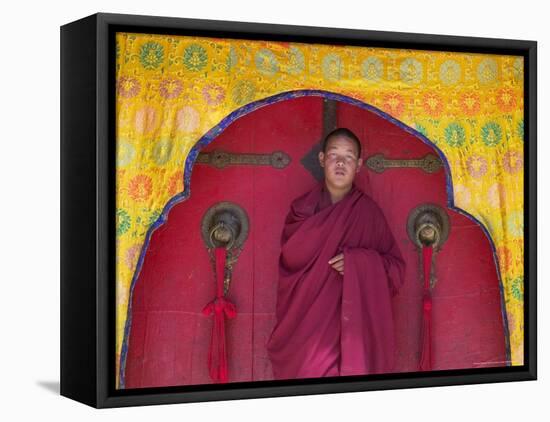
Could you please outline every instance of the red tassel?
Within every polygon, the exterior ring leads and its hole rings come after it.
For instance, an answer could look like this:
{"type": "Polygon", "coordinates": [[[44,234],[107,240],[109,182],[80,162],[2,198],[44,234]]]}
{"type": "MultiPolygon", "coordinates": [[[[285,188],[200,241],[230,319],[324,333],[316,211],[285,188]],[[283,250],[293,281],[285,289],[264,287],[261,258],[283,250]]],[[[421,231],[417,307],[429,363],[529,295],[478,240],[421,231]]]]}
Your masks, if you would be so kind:
{"type": "Polygon", "coordinates": [[[210,377],[217,382],[226,383],[228,378],[225,333],[225,316],[229,319],[236,317],[236,307],[224,297],[223,289],[226,252],[226,248],[215,248],[216,262],[217,294],[215,299],[209,303],[203,308],[202,313],[207,316],[213,314],[214,317],[211,340],[208,355],[208,365],[210,377]]]}
{"type": "Polygon", "coordinates": [[[431,264],[433,251],[431,246],[422,248],[423,258],[424,282],[423,307],[423,318],[421,332],[421,356],[419,366],[420,371],[428,371],[432,369],[431,337],[432,337],[432,301],[430,285],[431,264]]]}

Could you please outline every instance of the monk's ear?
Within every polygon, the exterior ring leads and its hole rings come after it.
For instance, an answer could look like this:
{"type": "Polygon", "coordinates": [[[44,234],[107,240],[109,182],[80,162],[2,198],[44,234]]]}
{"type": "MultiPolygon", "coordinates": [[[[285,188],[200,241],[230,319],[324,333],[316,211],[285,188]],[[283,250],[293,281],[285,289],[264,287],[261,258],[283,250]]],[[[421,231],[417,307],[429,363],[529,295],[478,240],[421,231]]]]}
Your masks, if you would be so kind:
{"type": "Polygon", "coordinates": [[[358,166],[357,167],[357,172],[359,172],[362,167],[363,163],[363,159],[361,158],[359,158],[357,162],[358,166]]]}
{"type": "Polygon", "coordinates": [[[318,156],[321,167],[324,167],[324,157],[325,159],[323,151],[319,151],[318,156]]]}

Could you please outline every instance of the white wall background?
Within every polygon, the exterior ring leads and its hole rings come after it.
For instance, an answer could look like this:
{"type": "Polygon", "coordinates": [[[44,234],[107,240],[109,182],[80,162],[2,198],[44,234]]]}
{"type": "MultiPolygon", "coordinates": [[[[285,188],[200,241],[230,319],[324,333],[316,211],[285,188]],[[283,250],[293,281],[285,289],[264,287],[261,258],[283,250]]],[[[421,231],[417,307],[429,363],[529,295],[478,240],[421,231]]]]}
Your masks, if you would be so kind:
{"type": "Polygon", "coordinates": [[[172,1],[162,0],[149,1],[139,0],[79,2],[34,2],[17,0],[3,3],[0,46],[0,167],[1,199],[0,214],[3,227],[0,245],[0,420],[60,420],[83,421],[98,417],[108,420],[215,420],[286,420],[307,418],[311,421],[356,420],[456,421],[473,420],[518,421],[525,417],[531,420],[546,420],[550,414],[548,388],[548,321],[550,312],[545,307],[549,270],[539,264],[539,381],[448,387],[170,405],[97,411],[59,396],[59,26],[99,11],[106,12],[379,30],[533,40],[539,41],[539,213],[539,263],[550,258],[547,243],[550,227],[543,219],[550,211],[545,188],[549,180],[549,132],[546,123],[550,111],[548,94],[550,70],[548,17],[542,1],[502,1],[456,0],[451,2],[418,0],[360,1],[343,0],[306,2],[279,0],[269,2],[237,0],[172,1]]]}

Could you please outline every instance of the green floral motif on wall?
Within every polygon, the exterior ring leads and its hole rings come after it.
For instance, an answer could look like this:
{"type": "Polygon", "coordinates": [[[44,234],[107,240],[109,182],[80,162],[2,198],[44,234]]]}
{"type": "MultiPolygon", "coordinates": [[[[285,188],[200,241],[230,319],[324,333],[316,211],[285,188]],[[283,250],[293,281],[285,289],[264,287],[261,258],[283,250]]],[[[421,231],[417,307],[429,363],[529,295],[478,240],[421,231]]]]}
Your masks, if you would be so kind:
{"type": "Polygon", "coordinates": [[[254,98],[256,91],[255,85],[251,81],[245,80],[240,80],[233,89],[232,93],[232,97],[234,104],[239,105],[245,104],[251,102],[254,98]]]}
{"type": "Polygon", "coordinates": [[[492,147],[497,145],[501,142],[502,138],[502,131],[501,127],[498,123],[494,122],[489,122],[483,126],[481,130],[482,140],[485,145],[492,147]]]}
{"type": "Polygon", "coordinates": [[[159,67],[162,63],[164,59],[164,51],[163,47],[159,43],[153,42],[146,42],[141,48],[139,57],[142,65],[145,69],[155,69],[159,67]]]}
{"type": "Polygon", "coordinates": [[[131,224],[131,218],[128,213],[124,210],[122,209],[118,209],[116,213],[116,225],[117,229],[116,230],[117,236],[120,236],[127,232],[130,228],[131,224]]]}
{"type": "Polygon", "coordinates": [[[511,288],[512,296],[516,299],[520,301],[523,301],[523,292],[524,278],[525,277],[521,276],[516,278],[511,281],[511,288]]]}
{"type": "Polygon", "coordinates": [[[191,71],[199,71],[205,68],[207,64],[208,60],[208,55],[206,49],[201,46],[197,44],[192,44],[185,48],[183,58],[183,62],[186,68],[191,71]]]}
{"type": "Polygon", "coordinates": [[[450,123],[445,129],[445,139],[448,145],[455,147],[459,147],[463,145],[465,141],[465,130],[460,124],[456,123],[450,123]]]}

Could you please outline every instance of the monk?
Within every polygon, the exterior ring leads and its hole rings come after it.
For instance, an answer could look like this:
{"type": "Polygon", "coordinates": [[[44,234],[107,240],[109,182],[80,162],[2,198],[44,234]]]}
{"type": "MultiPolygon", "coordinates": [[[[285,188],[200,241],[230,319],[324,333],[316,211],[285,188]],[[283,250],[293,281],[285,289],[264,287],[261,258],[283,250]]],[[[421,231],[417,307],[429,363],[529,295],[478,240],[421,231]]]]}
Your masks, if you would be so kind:
{"type": "Polygon", "coordinates": [[[320,164],[324,171],[324,179],[312,190],[294,200],[285,221],[282,235],[276,310],[276,324],[267,343],[267,352],[272,364],[274,379],[312,378],[392,372],[394,356],[394,333],[391,298],[403,284],[405,264],[391,231],[379,206],[355,185],[354,180],[362,165],[360,140],[347,128],[338,128],[327,135],[318,156],[320,164]]]}

